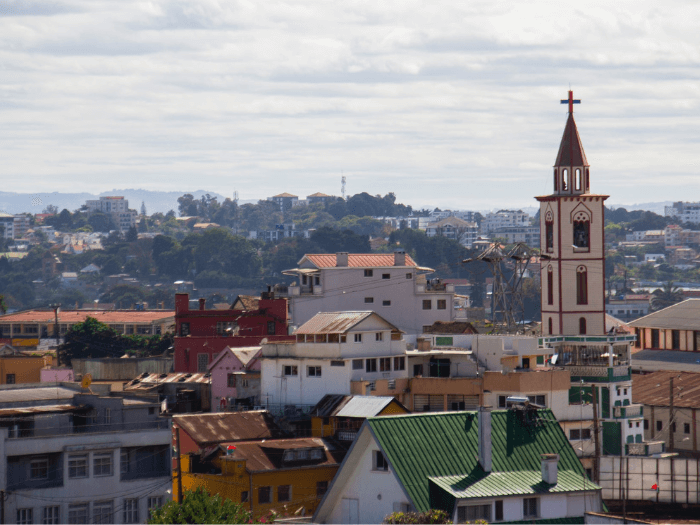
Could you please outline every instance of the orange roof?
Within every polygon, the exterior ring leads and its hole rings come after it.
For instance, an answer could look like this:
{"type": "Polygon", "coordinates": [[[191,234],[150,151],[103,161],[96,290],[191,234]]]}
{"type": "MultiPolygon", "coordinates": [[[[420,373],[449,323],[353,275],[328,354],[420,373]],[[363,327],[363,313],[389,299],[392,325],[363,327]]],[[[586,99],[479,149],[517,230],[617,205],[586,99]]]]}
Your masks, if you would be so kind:
{"type": "Polygon", "coordinates": [[[319,192],[313,194],[308,196],[309,197],[330,197],[329,195],[319,192]]]}
{"type": "MultiPolygon", "coordinates": [[[[394,266],[394,254],[348,254],[348,267],[363,267],[367,268],[376,267],[390,267],[394,266]]],[[[336,267],[336,254],[308,254],[304,257],[319,268],[327,268],[336,267]]],[[[405,266],[417,266],[416,262],[406,253],[405,266]]]]}
{"type": "Polygon", "coordinates": [[[273,198],[289,198],[294,197],[292,198],[297,198],[297,196],[286,192],[279,194],[272,197],[273,198]]]}
{"type": "MultiPolygon", "coordinates": [[[[175,310],[147,310],[143,311],[131,310],[59,310],[58,317],[58,322],[62,324],[84,322],[89,316],[107,324],[126,324],[151,323],[175,317],[175,310]]],[[[0,323],[55,323],[54,310],[30,310],[21,312],[0,316],[0,323]]]]}

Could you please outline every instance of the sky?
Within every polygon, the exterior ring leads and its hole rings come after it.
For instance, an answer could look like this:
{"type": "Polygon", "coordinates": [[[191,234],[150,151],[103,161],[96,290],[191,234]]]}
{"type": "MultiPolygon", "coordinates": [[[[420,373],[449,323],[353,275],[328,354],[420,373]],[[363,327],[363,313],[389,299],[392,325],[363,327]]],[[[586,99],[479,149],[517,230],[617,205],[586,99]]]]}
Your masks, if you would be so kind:
{"type": "Polygon", "coordinates": [[[3,192],[101,192],[127,188],[188,192],[200,189],[257,200],[285,191],[303,197],[317,191],[340,196],[342,175],[347,179],[346,193],[396,194],[398,201],[412,205],[477,210],[537,205],[532,197],[552,192],[552,171],[568,108],[560,103],[570,87],[582,102],[574,112],[591,170],[591,191],[611,195],[609,203],[629,203],[670,200],[700,200],[698,145],[700,137],[700,31],[700,3],[693,1],[498,1],[388,0],[378,1],[119,0],[0,0],[0,178],[3,192]]]}

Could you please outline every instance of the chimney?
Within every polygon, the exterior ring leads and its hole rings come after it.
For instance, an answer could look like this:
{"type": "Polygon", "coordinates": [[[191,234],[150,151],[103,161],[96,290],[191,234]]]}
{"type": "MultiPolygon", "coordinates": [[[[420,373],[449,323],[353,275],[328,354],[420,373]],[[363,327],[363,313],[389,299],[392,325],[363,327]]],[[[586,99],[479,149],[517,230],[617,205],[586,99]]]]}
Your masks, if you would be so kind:
{"type": "Polygon", "coordinates": [[[199,309],[200,311],[205,310],[206,299],[204,298],[200,298],[199,301],[199,309]]]}
{"type": "Polygon", "coordinates": [[[541,470],[543,482],[553,485],[557,485],[558,465],[559,455],[557,454],[547,453],[549,454],[541,454],[541,470]]]}
{"type": "Polygon", "coordinates": [[[490,473],[492,469],[491,438],[491,407],[479,407],[478,418],[478,461],[485,473],[490,473]]]}
{"type": "Polygon", "coordinates": [[[394,251],[394,266],[405,266],[406,264],[406,254],[405,250],[399,249],[398,249],[394,251]]]}
{"type": "Polygon", "coordinates": [[[348,252],[338,252],[336,255],[336,267],[348,267],[348,252]]]}

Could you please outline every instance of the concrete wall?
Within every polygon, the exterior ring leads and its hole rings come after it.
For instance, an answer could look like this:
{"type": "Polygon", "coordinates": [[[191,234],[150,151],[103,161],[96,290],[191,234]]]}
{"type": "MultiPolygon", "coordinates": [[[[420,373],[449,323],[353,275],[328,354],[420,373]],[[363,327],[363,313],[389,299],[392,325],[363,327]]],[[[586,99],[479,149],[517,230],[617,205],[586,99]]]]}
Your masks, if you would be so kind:
{"type": "Polygon", "coordinates": [[[173,372],[173,358],[147,357],[149,358],[101,358],[73,359],[72,364],[75,376],[82,376],[88,373],[92,375],[93,380],[130,380],[135,378],[145,372],[163,374],[173,372]]]}

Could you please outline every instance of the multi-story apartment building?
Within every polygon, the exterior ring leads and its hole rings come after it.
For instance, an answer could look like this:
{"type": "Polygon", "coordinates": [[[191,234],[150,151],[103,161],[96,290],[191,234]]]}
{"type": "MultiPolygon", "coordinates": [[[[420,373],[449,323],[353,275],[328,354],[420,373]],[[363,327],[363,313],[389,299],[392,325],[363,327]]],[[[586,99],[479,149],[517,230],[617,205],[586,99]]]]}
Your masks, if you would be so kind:
{"type": "Polygon", "coordinates": [[[24,238],[31,226],[31,220],[29,214],[18,214],[13,217],[14,225],[14,238],[24,238]]]}
{"type": "Polygon", "coordinates": [[[491,238],[497,238],[504,239],[506,244],[524,243],[531,247],[538,248],[540,245],[540,230],[539,226],[527,226],[523,227],[507,228],[493,230],[490,232],[491,238]]]}
{"type": "Polygon", "coordinates": [[[436,222],[430,223],[426,228],[426,234],[428,237],[441,236],[454,240],[466,247],[470,249],[478,237],[479,233],[476,223],[463,220],[456,217],[447,217],[436,222]]]}
{"type": "Polygon", "coordinates": [[[138,214],[136,210],[130,210],[128,200],[121,196],[106,196],[98,198],[100,200],[89,200],[85,202],[88,209],[88,214],[96,212],[100,212],[111,216],[113,222],[120,231],[125,231],[132,227],[135,227],[138,214]]]}
{"type": "Polygon", "coordinates": [[[171,498],[170,425],[168,420],[160,417],[157,399],[150,400],[104,394],[82,393],[76,383],[51,383],[45,384],[0,386],[0,489],[4,495],[4,519],[9,523],[143,523],[148,517],[149,508],[160,507],[171,498]]]}
{"type": "Polygon", "coordinates": [[[672,217],[682,223],[690,222],[693,223],[700,223],[700,202],[676,202],[671,206],[665,206],[665,217],[672,217]]]}
{"type": "Polygon", "coordinates": [[[8,239],[15,239],[14,228],[14,216],[6,213],[0,212],[0,225],[3,229],[2,234],[3,238],[8,239]]]}
{"type": "MultiPolygon", "coordinates": [[[[293,285],[285,287],[289,303],[292,325],[301,326],[319,312],[327,312],[373,310],[399,329],[410,334],[422,333],[423,327],[432,325],[436,321],[451,321],[454,317],[454,286],[437,280],[428,280],[425,275],[432,273],[433,269],[419,266],[401,249],[392,254],[307,254],[298,262],[298,268],[287,270],[282,273],[298,278],[293,285]]],[[[279,286],[276,290],[283,291],[279,286]]]]}
{"type": "Polygon", "coordinates": [[[298,196],[285,192],[268,198],[267,200],[275,202],[279,207],[282,212],[293,207],[298,205],[299,201],[298,196]]]}
{"type": "Polygon", "coordinates": [[[488,234],[496,230],[501,230],[507,228],[520,228],[529,226],[529,215],[521,210],[500,210],[494,213],[489,213],[484,216],[481,223],[481,227],[482,233],[488,234]]]}

